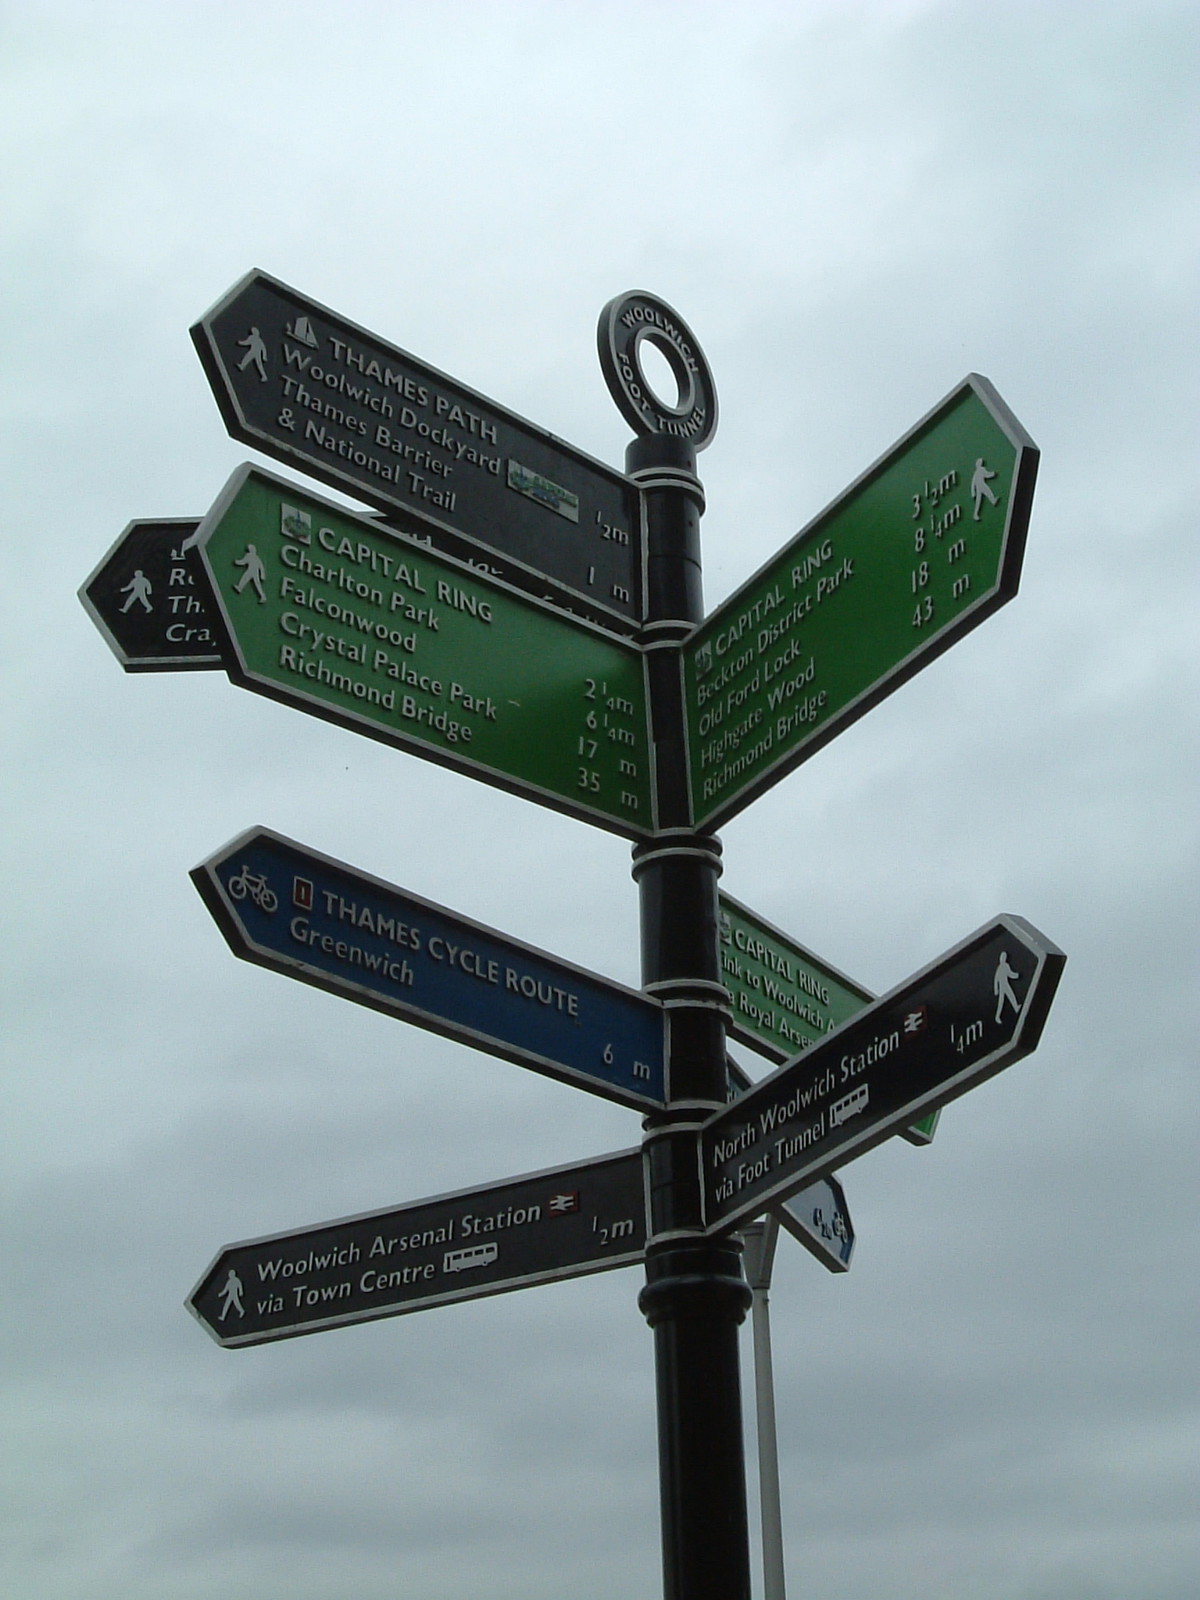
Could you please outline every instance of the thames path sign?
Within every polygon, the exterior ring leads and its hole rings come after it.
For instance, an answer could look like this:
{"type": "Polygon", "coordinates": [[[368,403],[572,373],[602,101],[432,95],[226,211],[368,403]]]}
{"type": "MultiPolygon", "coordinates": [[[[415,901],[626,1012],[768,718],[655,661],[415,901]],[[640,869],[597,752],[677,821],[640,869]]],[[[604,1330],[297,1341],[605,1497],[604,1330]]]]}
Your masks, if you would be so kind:
{"type": "Polygon", "coordinates": [[[296,1232],[230,1245],[221,1251],[187,1301],[190,1309],[218,1342],[226,1346],[249,1345],[408,1312],[641,1262],[645,1244],[645,1208],[641,1154],[636,1148],[573,1166],[524,1175],[494,1186],[469,1189],[296,1232]]]}
{"type": "Polygon", "coordinates": [[[666,1011],[651,998],[553,957],[263,828],[251,828],[193,870],[192,877],[235,955],[643,1111],[665,1104],[666,1011]]]}
{"type": "Polygon", "coordinates": [[[654,828],[644,656],[637,647],[401,534],[331,504],[272,474],[248,466],[237,470],[199,530],[197,545],[215,601],[228,673],[244,687],[511,790],[628,837],[639,838],[654,828]]]}
{"type": "Polygon", "coordinates": [[[227,428],[234,437],[402,520],[403,526],[425,532],[440,549],[478,563],[537,594],[546,593],[547,580],[593,616],[627,631],[643,617],[643,541],[639,492],[628,478],[269,276],[253,270],[192,328],[192,335],[227,428]]]}
{"type": "Polygon", "coordinates": [[[868,1149],[905,1124],[968,1090],[1036,1048],[1065,960],[1062,952],[1022,918],[1002,916],[865,1010],[711,1118],[699,1134],[705,1220],[710,1230],[723,1230],[757,1214],[773,1200],[787,1196],[868,1149]]]}
{"type": "Polygon", "coordinates": [[[696,827],[716,828],[1013,597],[1017,589],[1038,458],[1033,442],[987,380],[972,374],[748,582],[704,620],[683,647],[692,806],[696,827]]]}
{"type": "Polygon", "coordinates": [[[132,520],[81,588],[78,596],[126,672],[213,669],[222,665],[211,623],[211,604],[207,599],[191,545],[200,522],[194,519],[132,520]]]}

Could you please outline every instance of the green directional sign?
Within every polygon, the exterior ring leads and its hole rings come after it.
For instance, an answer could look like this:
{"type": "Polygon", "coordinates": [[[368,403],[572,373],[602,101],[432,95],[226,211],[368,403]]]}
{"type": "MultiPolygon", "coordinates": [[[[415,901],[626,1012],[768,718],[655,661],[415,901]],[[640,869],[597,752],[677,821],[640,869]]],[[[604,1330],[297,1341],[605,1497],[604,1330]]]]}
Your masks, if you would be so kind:
{"type": "MultiPolygon", "coordinates": [[[[722,983],[730,992],[732,1008],[729,1030],[733,1036],[779,1064],[819,1041],[872,1002],[875,996],[723,891],[719,896],[722,983]]],[[[941,1111],[935,1110],[909,1127],[898,1130],[910,1143],[922,1145],[932,1142],[941,1111]]]]}
{"type": "Polygon", "coordinates": [[[716,828],[1006,602],[1016,593],[1038,459],[1037,448],[987,380],[972,374],[697,629],[682,648],[693,816],[697,827],[716,828]]]}
{"type": "Polygon", "coordinates": [[[779,1064],[814,1043],[869,1004],[875,996],[823,961],[723,891],[719,896],[722,981],[732,997],[731,1033],[779,1064]]]}
{"type": "Polygon", "coordinates": [[[196,540],[216,600],[228,674],[240,685],[635,839],[654,829],[643,655],[638,648],[429,547],[250,465],[237,470],[202,525],[196,540]]]}

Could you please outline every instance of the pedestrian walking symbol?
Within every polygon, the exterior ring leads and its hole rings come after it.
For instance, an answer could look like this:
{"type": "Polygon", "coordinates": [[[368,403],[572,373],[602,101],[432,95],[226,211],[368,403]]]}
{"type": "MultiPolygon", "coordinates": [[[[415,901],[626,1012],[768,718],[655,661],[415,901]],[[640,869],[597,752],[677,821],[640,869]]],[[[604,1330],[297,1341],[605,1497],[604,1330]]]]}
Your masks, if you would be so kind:
{"type": "Polygon", "coordinates": [[[993,991],[997,999],[996,1022],[1000,1024],[1005,1003],[1009,1003],[1015,1011],[1019,1013],[1020,1007],[1012,987],[1012,980],[1020,976],[1009,963],[1007,952],[1002,950],[993,980],[993,991]]]}
{"type": "Polygon", "coordinates": [[[261,382],[267,382],[266,362],[267,348],[258,327],[253,325],[245,338],[237,342],[237,348],[246,348],[246,354],[238,364],[238,371],[244,371],[249,365],[254,364],[261,382]]]}
{"type": "Polygon", "coordinates": [[[220,1292],[220,1297],[222,1304],[219,1320],[223,1323],[231,1308],[235,1310],[239,1317],[244,1317],[245,1313],[241,1300],[243,1284],[231,1266],[225,1283],[220,1292]]]}
{"type": "Polygon", "coordinates": [[[265,575],[265,567],[254,543],[249,543],[243,556],[234,560],[234,566],[245,568],[243,576],[234,586],[234,593],[239,594],[250,584],[254,586],[260,604],[267,604],[263,583],[265,575]]]}
{"type": "Polygon", "coordinates": [[[120,592],[129,596],[125,604],[120,608],[122,614],[127,614],[135,603],[140,603],[146,613],[150,613],[153,609],[150,599],[153,586],[139,567],[130,582],[121,588],[120,592]]]}
{"type": "Polygon", "coordinates": [[[982,457],[976,459],[975,466],[970,485],[970,490],[974,503],[973,520],[979,520],[982,503],[985,498],[993,507],[998,504],[997,496],[990,486],[989,480],[996,478],[996,472],[987,468],[982,457]]]}

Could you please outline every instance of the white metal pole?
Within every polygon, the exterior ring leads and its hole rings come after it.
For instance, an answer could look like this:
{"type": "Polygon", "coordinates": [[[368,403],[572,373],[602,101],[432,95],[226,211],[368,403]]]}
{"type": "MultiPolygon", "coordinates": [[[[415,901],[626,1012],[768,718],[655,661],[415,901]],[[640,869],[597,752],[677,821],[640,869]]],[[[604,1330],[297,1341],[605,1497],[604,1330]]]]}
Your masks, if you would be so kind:
{"type": "Polygon", "coordinates": [[[760,1507],[764,1578],[764,1600],[785,1600],[785,1588],[780,1489],[769,1315],[769,1286],[779,1224],[772,1215],[744,1230],[746,1275],[753,1293],[752,1314],[760,1507]]]}

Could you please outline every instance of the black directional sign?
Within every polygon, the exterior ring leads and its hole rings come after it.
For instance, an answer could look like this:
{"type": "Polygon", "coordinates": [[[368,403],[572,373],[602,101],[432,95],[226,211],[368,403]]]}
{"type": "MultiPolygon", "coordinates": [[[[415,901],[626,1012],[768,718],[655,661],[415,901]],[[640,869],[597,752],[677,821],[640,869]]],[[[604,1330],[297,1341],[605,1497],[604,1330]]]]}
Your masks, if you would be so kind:
{"type": "MultiPolygon", "coordinates": [[[[223,1347],[253,1345],[641,1263],[647,1238],[643,1156],[635,1147],[575,1165],[518,1176],[496,1185],[478,1187],[223,1247],[190,1295],[186,1305],[223,1347]]],[[[775,1209],[781,1223],[832,1271],[846,1271],[853,1248],[853,1233],[840,1184],[827,1179],[775,1209]]]]}
{"type": "Polygon", "coordinates": [[[635,1148],[580,1164],[523,1175],[494,1186],[473,1188],[287,1233],[231,1245],[222,1250],[189,1297],[188,1306],[213,1337],[224,1346],[250,1345],[404,1313],[641,1262],[645,1245],[645,1206],[641,1152],[635,1148]]]}
{"type": "Polygon", "coordinates": [[[761,1213],[767,1205],[815,1181],[931,1110],[956,1097],[1036,1047],[1065,962],[1063,953],[1022,918],[1002,916],[768,1077],[707,1121],[699,1135],[706,1220],[710,1231],[719,1231],[761,1213]]]}
{"type": "Polygon", "coordinates": [[[80,600],[127,672],[213,669],[222,666],[211,621],[212,604],[199,563],[188,542],[200,525],[197,519],[132,520],[79,591],[80,600]]]}
{"type": "Polygon", "coordinates": [[[652,998],[554,957],[263,828],[250,828],[193,870],[192,878],[235,954],[247,960],[560,1079],[639,1111],[665,1105],[666,1011],[652,998]]]}
{"type": "Polygon", "coordinates": [[[264,273],[253,270],[190,330],[230,434],[398,518],[401,526],[427,535],[437,547],[477,564],[533,593],[570,602],[577,609],[626,633],[643,618],[643,540],[640,493],[630,479],[264,273]]]}

